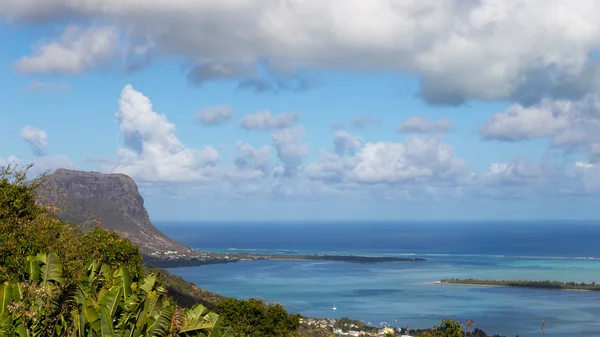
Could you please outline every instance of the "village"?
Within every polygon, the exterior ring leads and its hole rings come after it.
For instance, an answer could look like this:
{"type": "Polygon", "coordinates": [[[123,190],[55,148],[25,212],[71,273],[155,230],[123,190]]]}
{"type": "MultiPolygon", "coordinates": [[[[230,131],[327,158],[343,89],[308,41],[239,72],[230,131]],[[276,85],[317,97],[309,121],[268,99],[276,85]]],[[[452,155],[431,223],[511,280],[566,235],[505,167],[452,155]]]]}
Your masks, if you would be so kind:
{"type": "Polygon", "coordinates": [[[337,320],[336,319],[314,318],[305,318],[301,319],[301,323],[311,326],[324,329],[330,329],[335,336],[368,337],[386,337],[390,336],[405,337],[415,337],[409,334],[408,328],[391,327],[390,328],[386,322],[381,322],[382,327],[378,328],[367,325],[361,321],[352,320],[346,317],[344,317],[337,320]]]}

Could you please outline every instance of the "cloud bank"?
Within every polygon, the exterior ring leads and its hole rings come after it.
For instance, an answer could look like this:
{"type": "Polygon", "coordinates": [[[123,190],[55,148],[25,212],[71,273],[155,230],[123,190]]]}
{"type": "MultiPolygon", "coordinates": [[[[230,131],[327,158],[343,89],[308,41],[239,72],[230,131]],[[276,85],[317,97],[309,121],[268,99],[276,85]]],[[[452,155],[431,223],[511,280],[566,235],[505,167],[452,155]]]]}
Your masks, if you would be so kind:
{"type": "Polygon", "coordinates": [[[72,1],[0,0],[0,14],[5,20],[27,25],[77,23],[63,28],[63,32],[55,38],[45,39],[15,63],[16,68],[25,73],[46,73],[75,74],[114,62],[127,66],[130,60],[140,59],[149,62],[155,58],[175,56],[186,60],[188,81],[198,84],[223,79],[237,80],[239,86],[259,93],[285,89],[300,91],[311,86],[305,71],[317,70],[390,72],[416,75],[420,82],[419,95],[429,103],[456,105],[472,100],[513,100],[528,106],[545,97],[556,99],[578,99],[598,89],[599,68],[596,52],[600,46],[600,6],[596,0],[581,0],[567,7],[562,0],[471,1],[403,0],[360,0],[216,1],[159,0],[147,7],[139,1],[100,0],[72,1]]]}

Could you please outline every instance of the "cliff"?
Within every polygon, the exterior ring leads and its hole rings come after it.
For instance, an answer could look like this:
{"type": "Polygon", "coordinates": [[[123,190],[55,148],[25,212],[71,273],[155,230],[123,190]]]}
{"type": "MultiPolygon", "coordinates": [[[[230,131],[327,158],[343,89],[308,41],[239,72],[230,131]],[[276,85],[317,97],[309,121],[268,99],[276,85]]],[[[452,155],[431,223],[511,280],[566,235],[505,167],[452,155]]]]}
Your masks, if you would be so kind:
{"type": "Polygon", "coordinates": [[[122,174],[107,174],[59,169],[46,178],[39,192],[39,202],[57,207],[56,214],[63,220],[82,225],[86,230],[98,224],[106,229],[115,231],[123,237],[127,238],[140,247],[144,255],[159,258],[188,258],[196,254],[192,249],[167,237],[152,224],[136,184],[130,177],[122,174]]]}

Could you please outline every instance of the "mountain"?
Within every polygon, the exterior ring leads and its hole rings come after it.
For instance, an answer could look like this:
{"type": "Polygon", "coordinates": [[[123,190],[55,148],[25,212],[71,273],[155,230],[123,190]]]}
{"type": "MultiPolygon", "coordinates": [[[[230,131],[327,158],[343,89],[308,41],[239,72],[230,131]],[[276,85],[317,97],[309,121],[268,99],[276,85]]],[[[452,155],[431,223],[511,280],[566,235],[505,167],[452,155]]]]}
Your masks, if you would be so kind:
{"type": "Polygon", "coordinates": [[[51,205],[57,208],[56,214],[63,220],[81,225],[85,230],[97,225],[116,232],[138,245],[145,256],[157,258],[189,258],[196,255],[192,249],[176,241],[169,238],[157,229],[151,222],[142,197],[139,193],[136,183],[128,176],[121,174],[108,174],[60,169],[47,176],[39,191],[39,201],[44,204],[51,205]]]}

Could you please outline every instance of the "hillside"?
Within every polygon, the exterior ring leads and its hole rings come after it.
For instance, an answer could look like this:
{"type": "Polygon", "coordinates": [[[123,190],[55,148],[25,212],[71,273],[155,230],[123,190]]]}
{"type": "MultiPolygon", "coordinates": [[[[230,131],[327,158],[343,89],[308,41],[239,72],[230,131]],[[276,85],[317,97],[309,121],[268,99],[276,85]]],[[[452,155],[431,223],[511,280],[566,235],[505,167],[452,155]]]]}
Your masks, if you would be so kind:
{"type": "Polygon", "coordinates": [[[142,197],[139,193],[136,183],[128,176],[121,174],[107,174],[60,169],[52,174],[48,175],[39,191],[39,201],[44,204],[57,206],[56,214],[62,219],[82,226],[86,231],[97,225],[116,232],[138,245],[145,256],[168,258],[176,257],[185,258],[195,255],[194,251],[188,247],[176,241],[169,238],[157,229],[151,222],[142,197]]]}

